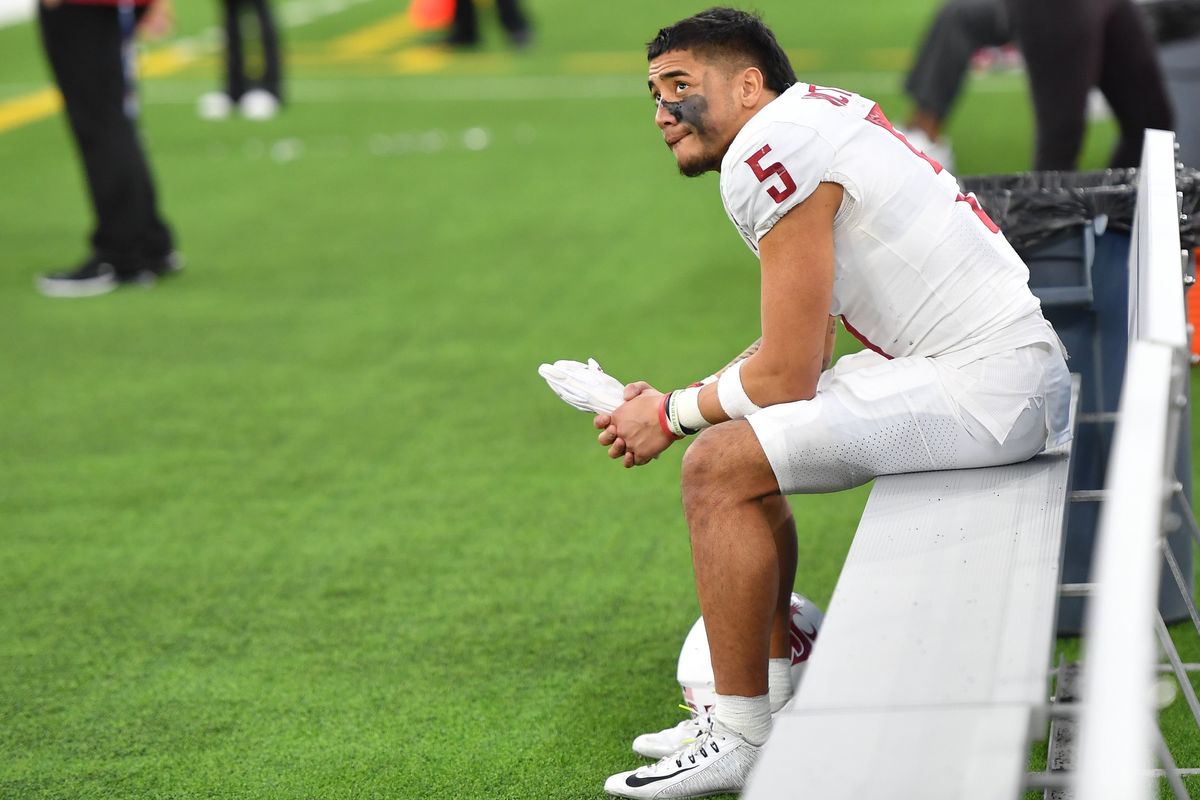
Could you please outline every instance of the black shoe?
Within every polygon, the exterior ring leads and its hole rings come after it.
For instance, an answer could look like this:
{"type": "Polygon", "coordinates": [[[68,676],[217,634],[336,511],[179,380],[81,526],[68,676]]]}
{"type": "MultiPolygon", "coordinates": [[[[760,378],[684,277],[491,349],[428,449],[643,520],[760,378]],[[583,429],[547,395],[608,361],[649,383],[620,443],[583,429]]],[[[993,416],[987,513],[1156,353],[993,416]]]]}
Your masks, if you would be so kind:
{"type": "Polygon", "coordinates": [[[38,277],[36,284],[39,291],[49,297],[67,298],[97,296],[111,292],[123,285],[151,285],[159,278],[174,274],[182,270],[184,265],[183,259],[179,251],[171,251],[163,256],[147,260],[138,267],[130,269],[115,266],[110,262],[93,256],[74,270],[49,273],[38,277]]]}
{"type": "Polygon", "coordinates": [[[533,37],[531,29],[527,28],[523,28],[509,33],[508,36],[510,42],[513,47],[519,50],[523,50],[528,48],[532,45],[533,37]]]}
{"type": "Polygon", "coordinates": [[[173,250],[162,256],[142,259],[137,267],[130,269],[118,267],[116,275],[117,281],[121,285],[132,284],[147,286],[154,284],[158,278],[163,278],[178,273],[183,269],[184,263],[182,255],[177,251],[173,250]]]}
{"type": "Polygon", "coordinates": [[[180,252],[173,250],[157,258],[149,259],[143,268],[142,272],[150,272],[155,277],[165,277],[181,272],[185,265],[183,256],[180,252]]]}
{"type": "Polygon", "coordinates": [[[73,270],[48,273],[38,277],[36,283],[37,289],[45,296],[63,298],[98,296],[114,291],[123,281],[118,278],[116,269],[111,263],[92,257],[73,270]]]}

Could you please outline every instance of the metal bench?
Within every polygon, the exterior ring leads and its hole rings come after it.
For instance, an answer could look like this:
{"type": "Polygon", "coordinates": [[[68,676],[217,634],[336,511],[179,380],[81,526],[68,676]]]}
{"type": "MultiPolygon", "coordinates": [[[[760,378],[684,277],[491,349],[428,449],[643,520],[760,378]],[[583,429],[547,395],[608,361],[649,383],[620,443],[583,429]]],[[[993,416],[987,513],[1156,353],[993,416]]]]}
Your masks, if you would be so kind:
{"type": "Polygon", "coordinates": [[[1057,607],[1071,451],[1068,445],[1019,464],[990,468],[892,475],[876,479],[828,609],[818,643],[792,707],[781,714],[744,796],[753,800],[774,798],[924,800],[1014,800],[1024,780],[1030,741],[1043,733],[1057,607]]]}

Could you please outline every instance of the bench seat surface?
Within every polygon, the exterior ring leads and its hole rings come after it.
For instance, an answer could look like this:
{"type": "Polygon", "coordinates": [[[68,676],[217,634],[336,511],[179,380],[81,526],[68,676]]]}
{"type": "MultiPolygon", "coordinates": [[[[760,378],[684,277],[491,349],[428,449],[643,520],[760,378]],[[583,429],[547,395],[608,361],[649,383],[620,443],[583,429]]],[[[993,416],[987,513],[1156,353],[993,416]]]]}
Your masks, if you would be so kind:
{"type": "Polygon", "coordinates": [[[870,495],[794,706],[798,709],[858,708],[1041,701],[1045,696],[1047,668],[1051,653],[1060,567],[1068,456],[1061,452],[1040,455],[1025,463],[1003,467],[896,475],[880,478],[870,495]]]}

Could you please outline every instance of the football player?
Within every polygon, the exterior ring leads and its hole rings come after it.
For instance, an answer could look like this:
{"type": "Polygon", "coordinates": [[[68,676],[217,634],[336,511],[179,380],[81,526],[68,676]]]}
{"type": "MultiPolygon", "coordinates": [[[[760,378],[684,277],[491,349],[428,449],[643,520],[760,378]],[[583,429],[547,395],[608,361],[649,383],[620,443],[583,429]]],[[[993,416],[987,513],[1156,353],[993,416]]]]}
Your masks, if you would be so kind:
{"type": "Polygon", "coordinates": [[[716,695],[711,721],[694,740],[652,765],[614,775],[604,785],[609,794],[635,798],[700,796],[741,789],[772,729],[767,662],[785,637],[795,563],[795,526],[783,495],[843,490],[888,473],[988,466],[1022,461],[1066,439],[1069,377],[1061,344],[1028,287],[1028,269],[974,198],[961,193],[954,177],[898,134],[876,103],[851,91],[799,81],[771,31],[755,15],[716,7],[662,29],[648,46],[648,88],[658,130],[684,176],[720,172],[720,193],[729,219],[760,263],[762,339],[712,380],[664,393],[641,381],[626,386],[623,406],[595,417],[601,445],[626,467],[645,465],[677,440],[696,435],[682,462],[682,498],[691,539],[697,591],[711,649],[716,695]],[[835,319],[865,347],[829,366],[835,319]]]}

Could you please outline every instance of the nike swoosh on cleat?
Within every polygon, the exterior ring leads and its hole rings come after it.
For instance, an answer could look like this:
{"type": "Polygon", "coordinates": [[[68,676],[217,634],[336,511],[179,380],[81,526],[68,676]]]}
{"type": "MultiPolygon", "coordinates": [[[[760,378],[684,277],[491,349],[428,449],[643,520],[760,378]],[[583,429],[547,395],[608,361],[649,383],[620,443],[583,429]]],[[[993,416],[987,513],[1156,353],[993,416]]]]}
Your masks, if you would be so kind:
{"type": "Polygon", "coordinates": [[[701,765],[695,765],[679,770],[672,774],[654,777],[639,777],[636,775],[630,775],[626,780],[626,784],[633,788],[639,788],[659,781],[666,780],[695,769],[701,765]]]}

